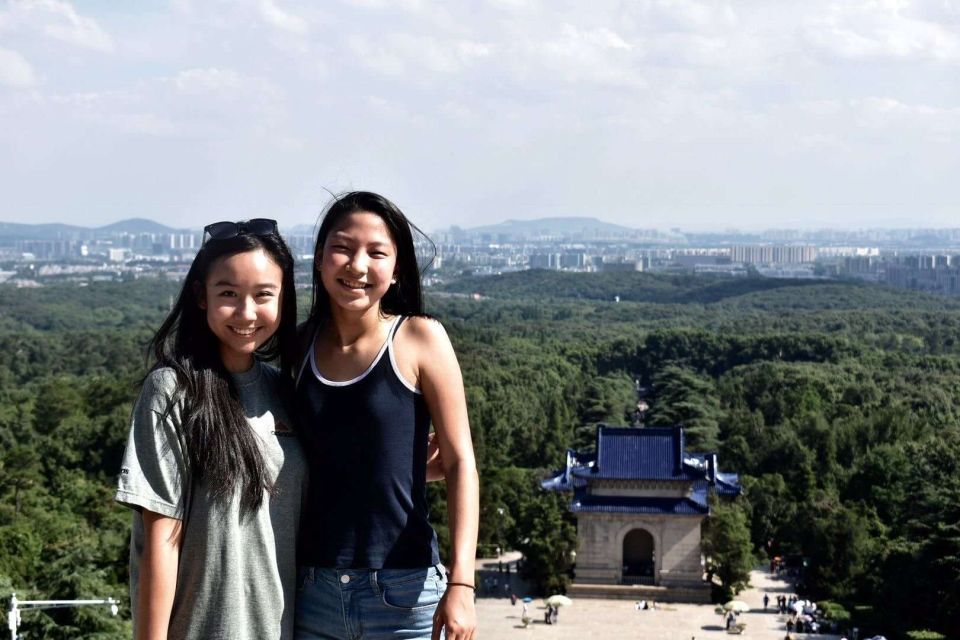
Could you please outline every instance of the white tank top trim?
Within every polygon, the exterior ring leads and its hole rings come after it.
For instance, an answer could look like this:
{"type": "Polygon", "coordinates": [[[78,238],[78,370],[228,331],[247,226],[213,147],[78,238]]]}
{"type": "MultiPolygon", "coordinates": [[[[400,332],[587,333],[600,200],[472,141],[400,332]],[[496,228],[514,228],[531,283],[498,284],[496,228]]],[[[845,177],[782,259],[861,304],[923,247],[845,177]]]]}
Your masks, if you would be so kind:
{"type": "Polygon", "coordinates": [[[401,374],[397,363],[393,346],[393,340],[398,326],[403,316],[398,316],[391,324],[387,338],[370,365],[359,375],[349,380],[343,381],[336,381],[326,378],[319,370],[316,363],[315,354],[316,333],[311,344],[309,352],[305,358],[298,377],[298,383],[308,361],[316,378],[325,385],[339,387],[351,385],[365,378],[373,370],[383,357],[384,352],[388,352],[391,367],[396,377],[407,389],[416,394],[422,393],[401,374]]]}
{"type": "Polygon", "coordinates": [[[416,394],[422,394],[422,392],[407,380],[401,373],[395,357],[395,352],[393,344],[392,334],[390,341],[389,339],[388,353],[390,361],[393,371],[397,378],[407,389],[416,394]]]}
{"type": "Polygon", "coordinates": [[[374,368],[379,362],[383,356],[392,340],[394,330],[401,317],[399,316],[392,322],[388,331],[388,335],[371,364],[359,375],[349,380],[343,381],[338,381],[330,380],[323,376],[317,367],[315,355],[316,350],[315,346],[316,336],[314,338],[309,354],[312,371],[318,380],[325,385],[337,387],[349,386],[365,378],[374,368]]]}

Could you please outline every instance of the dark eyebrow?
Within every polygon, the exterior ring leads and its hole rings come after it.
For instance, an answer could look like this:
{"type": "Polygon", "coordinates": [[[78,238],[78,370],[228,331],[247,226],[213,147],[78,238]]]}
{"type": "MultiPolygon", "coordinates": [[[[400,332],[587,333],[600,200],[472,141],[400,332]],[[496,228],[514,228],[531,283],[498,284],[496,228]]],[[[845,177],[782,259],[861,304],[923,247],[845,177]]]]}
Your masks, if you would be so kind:
{"type": "MultiPolygon", "coordinates": [[[[330,236],[336,236],[340,239],[345,241],[356,242],[354,237],[342,230],[340,230],[331,232],[330,236]]],[[[368,246],[377,247],[390,247],[394,244],[391,242],[385,242],[375,241],[377,242],[368,243],[368,246]]]]}
{"type": "MultiPolygon", "coordinates": [[[[254,288],[259,289],[279,289],[281,286],[273,283],[262,283],[254,285],[254,288]]],[[[236,288],[238,285],[226,280],[219,280],[211,286],[216,287],[227,287],[236,288]]]]}

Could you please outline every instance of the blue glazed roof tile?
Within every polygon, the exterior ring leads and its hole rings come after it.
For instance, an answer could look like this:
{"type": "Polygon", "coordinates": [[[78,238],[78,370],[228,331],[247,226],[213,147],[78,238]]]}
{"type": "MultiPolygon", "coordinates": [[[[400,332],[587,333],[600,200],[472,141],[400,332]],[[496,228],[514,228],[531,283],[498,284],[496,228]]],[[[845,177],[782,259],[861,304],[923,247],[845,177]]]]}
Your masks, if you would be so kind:
{"type": "Polygon", "coordinates": [[[607,479],[680,480],[692,480],[704,474],[695,472],[684,464],[684,446],[682,429],[668,428],[628,428],[602,426],[598,428],[596,463],[592,470],[576,469],[574,474],[592,478],[607,479]]]}
{"type": "MultiPolygon", "coordinates": [[[[645,428],[611,427],[602,425],[598,428],[596,452],[587,455],[568,449],[565,467],[540,484],[546,490],[575,490],[575,504],[582,504],[574,510],[592,510],[629,513],[670,513],[667,506],[655,501],[663,499],[612,497],[602,504],[595,501],[601,496],[589,496],[583,490],[593,479],[674,481],[691,483],[692,493],[686,501],[696,509],[707,510],[707,497],[711,491],[724,496],[737,496],[741,491],[737,474],[718,472],[716,454],[686,452],[683,430],[679,428],[645,428]]],[[[683,509],[682,505],[668,508],[683,509]]]]}

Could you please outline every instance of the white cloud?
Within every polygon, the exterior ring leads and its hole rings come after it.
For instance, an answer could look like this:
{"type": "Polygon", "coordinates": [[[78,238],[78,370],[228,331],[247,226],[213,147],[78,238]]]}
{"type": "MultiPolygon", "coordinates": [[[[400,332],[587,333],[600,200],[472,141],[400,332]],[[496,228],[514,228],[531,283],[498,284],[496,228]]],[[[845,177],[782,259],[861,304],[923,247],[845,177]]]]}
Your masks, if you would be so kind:
{"type": "Polygon", "coordinates": [[[619,86],[637,89],[647,85],[641,70],[643,51],[636,43],[629,42],[612,29],[603,27],[584,29],[570,23],[565,23],[558,26],[555,31],[528,39],[515,41],[503,58],[504,65],[518,72],[520,81],[546,87],[551,83],[619,86]]]}
{"type": "Polygon", "coordinates": [[[581,40],[591,45],[601,49],[619,49],[628,51],[634,48],[634,45],[627,43],[622,37],[612,30],[604,27],[600,27],[584,31],[578,30],[575,26],[567,24],[563,28],[563,35],[568,38],[574,40],[581,40]]]}
{"type": "Polygon", "coordinates": [[[868,129],[876,130],[883,135],[888,135],[892,131],[895,135],[905,132],[912,132],[914,141],[918,133],[945,142],[955,140],[955,135],[960,132],[960,107],[945,108],[922,104],[906,104],[896,99],[887,97],[870,97],[853,101],[850,106],[858,115],[858,124],[868,129]]]}
{"type": "Polygon", "coordinates": [[[841,58],[860,59],[944,60],[960,63],[960,37],[955,28],[948,28],[945,24],[927,19],[924,13],[911,11],[911,5],[901,2],[885,2],[877,0],[870,2],[833,4],[822,14],[808,17],[803,33],[806,42],[827,53],[841,58]]]}
{"type": "Polygon", "coordinates": [[[112,116],[110,124],[115,130],[123,134],[143,135],[163,138],[176,136],[182,134],[182,129],[174,122],[162,115],[154,113],[123,113],[112,116]]]}
{"type": "Polygon", "coordinates": [[[37,82],[33,68],[27,60],[20,54],[16,51],[0,48],[0,85],[21,88],[34,86],[37,82]]]}
{"type": "Polygon", "coordinates": [[[807,151],[822,151],[832,153],[841,152],[845,153],[851,150],[849,145],[844,142],[840,136],[830,133],[820,133],[802,134],[795,134],[796,146],[807,151]]]}
{"type": "Polygon", "coordinates": [[[188,15],[192,13],[194,8],[192,0],[170,0],[170,4],[173,10],[179,13],[188,15]]]}
{"type": "Polygon", "coordinates": [[[486,0],[487,4],[495,8],[510,11],[528,11],[540,8],[541,4],[538,0],[486,0]]]}
{"type": "Polygon", "coordinates": [[[387,9],[398,9],[415,12],[423,10],[426,6],[424,0],[341,0],[345,4],[370,9],[382,10],[387,9]]]}
{"type": "Polygon", "coordinates": [[[155,137],[191,138],[207,138],[227,135],[243,137],[271,136],[279,138],[283,136],[283,95],[269,81],[245,75],[231,69],[204,68],[184,70],[172,76],[151,79],[121,90],[75,93],[51,98],[51,108],[57,110],[57,118],[66,122],[79,121],[105,132],[120,134],[142,134],[155,137]]]}
{"type": "Polygon", "coordinates": [[[404,71],[406,66],[396,50],[381,43],[374,43],[364,36],[355,35],[347,37],[346,44],[362,66],[388,76],[400,76],[404,71]]]}
{"type": "Polygon", "coordinates": [[[0,84],[30,88],[0,91],[0,128],[0,185],[10,205],[28,211],[100,210],[124,195],[126,208],[148,200],[162,215],[257,206],[314,212],[317,184],[371,186],[437,215],[437,224],[472,224],[507,210],[516,216],[558,212],[582,213],[596,207],[625,221],[640,210],[677,213],[677,225],[729,215],[731,224],[749,224],[749,215],[728,204],[769,199],[768,216],[789,208],[798,220],[812,197],[853,202],[928,193],[932,199],[956,202],[955,176],[960,167],[951,143],[960,133],[960,85],[956,84],[960,7],[952,2],[701,0],[475,0],[445,4],[417,0],[192,0],[123,4],[53,0],[0,0],[0,84]],[[85,186],[90,202],[60,200],[35,177],[50,175],[85,186]]]}
{"type": "Polygon", "coordinates": [[[423,72],[446,75],[461,71],[476,61],[491,55],[493,46],[486,43],[452,39],[448,40],[404,34],[392,34],[378,41],[358,35],[347,38],[347,44],[361,65],[388,76],[400,76],[406,74],[414,76],[422,76],[423,72]]]}
{"type": "Polygon", "coordinates": [[[299,35],[303,35],[307,33],[309,29],[309,24],[305,19],[284,10],[279,7],[274,0],[260,0],[258,7],[260,15],[266,22],[274,27],[293,34],[299,35]]]}
{"type": "Polygon", "coordinates": [[[82,48],[105,53],[112,52],[115,47],[114,40],[99,24],[95,19],[80,15],[71,3],[59,0],[12,0],[3,19],[2,24],[23,31],[34,31],[39,32],[52,39],[82,48]]]}
{"type": "Polygon", "coordinates": [[[736,27],[737,15],[731,5],[725,2],[698,2],[694,0],[655,0],[637,5],[633,10],[638,12],[651,26],[660,31],[681,31],[708,32],[723,28],[736,27]]]}
{"type": "Polygon", "coordinates": [[[188,94],[207,93],[212,93],[236,90],[249,82],[237,71],[230,69],[204,68],[184,70],[168,80],[180,91],[188,94]]]}

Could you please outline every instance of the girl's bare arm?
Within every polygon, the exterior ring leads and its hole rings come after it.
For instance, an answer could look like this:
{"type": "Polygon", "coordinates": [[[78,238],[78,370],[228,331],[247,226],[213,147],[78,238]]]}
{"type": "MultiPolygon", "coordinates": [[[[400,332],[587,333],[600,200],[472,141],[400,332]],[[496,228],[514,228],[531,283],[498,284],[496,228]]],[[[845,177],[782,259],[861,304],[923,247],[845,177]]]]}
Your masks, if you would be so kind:
{"type": "Polygon", "coordinates": [[[436,432],[447,483],[447,498],[451,543],[449,581],[461,586],[450,585],[447,594],[438,608],[435,635],[443,626],[449,640],[468,640],[473,637],[476,626],[473,591],[463,585],[473,585],[479,512],[479,483],[471,438],[461,371],[451,344],[442,326],[436,321],[415,317],[411,322],[412,343],[415,347],[419,384],[427,404],[436,432]]]}
{"type": "Polygon", "coordinates": [[[137,640],[166,640],[176,587],[182,527],[180,520],[161,515],[144,509],[143,516],[145,533],[144,548],[141,558],[138,589],[138,600],[136,604],[137,640]]]}

